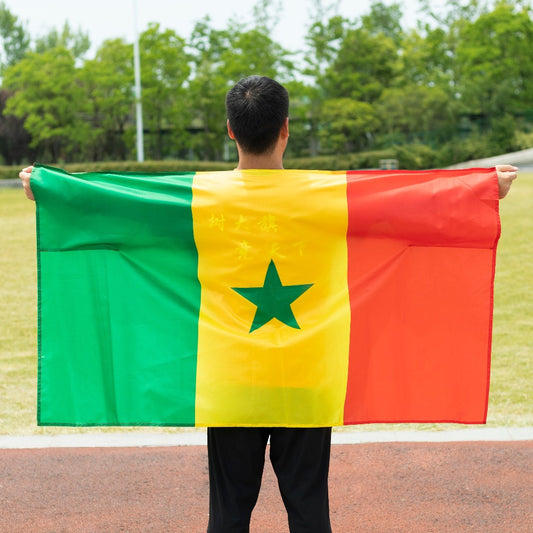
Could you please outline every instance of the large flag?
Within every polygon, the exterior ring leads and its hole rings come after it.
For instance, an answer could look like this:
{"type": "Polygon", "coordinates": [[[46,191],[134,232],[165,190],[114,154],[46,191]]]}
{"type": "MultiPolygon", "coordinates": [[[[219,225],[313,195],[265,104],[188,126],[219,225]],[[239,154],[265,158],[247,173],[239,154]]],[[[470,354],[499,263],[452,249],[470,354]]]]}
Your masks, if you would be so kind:
{"type": "Polygon", "coordinates": [[[495,255],[499,234],[498,187],[495,169],[329,172],[298,170],[261,170],[168,174],[102,173],[71,174],[39,165],[32,173],[32,187],[37,203],[39,290],[39,364],[38,423],[45,425],[272,426],[305,427],[382,422],[439,422],[484,423],[488,400],[495,255]]]}

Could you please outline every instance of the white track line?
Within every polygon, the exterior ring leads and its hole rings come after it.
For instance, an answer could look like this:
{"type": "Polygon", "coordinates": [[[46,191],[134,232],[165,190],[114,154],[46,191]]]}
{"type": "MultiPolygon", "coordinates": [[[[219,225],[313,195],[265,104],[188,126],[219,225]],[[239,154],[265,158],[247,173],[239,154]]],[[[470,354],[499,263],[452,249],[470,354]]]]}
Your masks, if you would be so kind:
{"type": "MultiPolygon", "coordinates": [[[[206,446],[206,430],[191,430],[178,433],[109,433],[48,435],[26,436],[0,436],[0,449],[70,448],[99,447],[142,447],[153,446],[162,447],[192,445],[206,446]]],[[[401,442],[457,442],[480,441],[516,441],[533,440],[533,427],[508,427],[506,428],[495,428],[463,429],[447,431],[374,431],[370,432],[342,430],[333,432],[332,444],[382,443],[401,442]]]]}

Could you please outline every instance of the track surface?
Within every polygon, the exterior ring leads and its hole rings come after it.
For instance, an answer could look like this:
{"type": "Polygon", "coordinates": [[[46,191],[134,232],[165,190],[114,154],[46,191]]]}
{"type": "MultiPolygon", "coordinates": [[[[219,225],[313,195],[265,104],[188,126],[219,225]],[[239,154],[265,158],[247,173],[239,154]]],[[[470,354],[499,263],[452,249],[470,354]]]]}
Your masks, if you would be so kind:
{"type": "MultiPolygon", "coordinates": [[[[333,445],[330,478],[330,502],[333,531],[337,533],[432,532],[533,533],[533,441],[514,442],[426,443],[405,443],[333,445]]],[[[20,532],[103,532],[173,532],[196,533],[205,531],[208,517],[208,486],[206,448],[202,446],[179,446],[175,447],[101,448],[65,448],[0,450],[0,529],[1,533],[20,532]]],[[[286,515],[270,465],[267,461],[260,497],[252,518],[251,533],[279,533],[288,531],[286,515]]]]}

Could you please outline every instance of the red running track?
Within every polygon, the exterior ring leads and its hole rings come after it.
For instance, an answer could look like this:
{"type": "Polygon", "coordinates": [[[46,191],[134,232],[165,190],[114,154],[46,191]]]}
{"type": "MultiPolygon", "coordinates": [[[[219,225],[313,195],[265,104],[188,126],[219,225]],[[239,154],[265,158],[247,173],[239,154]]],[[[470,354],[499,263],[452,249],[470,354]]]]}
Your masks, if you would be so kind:
{"type": "MultiPolygon", "coordinates": [[[[513,442],[429,443],[404,443],[333,445],[330,479],[330,502],[333,531],[337,533],[432,532],[533,533],[533,477],[532,473],[533,441],[513,442]]],[[[196,533],[205,531],[208,517],[208,485],[206,448],[202,446],[180,446],[161,448],[67,448],[0,450],[0,529],[1,533],[118,532],[173,532],[196,533]]],[[[253,515],[251,529],[252,533],[279,533],[288,531],[286,515],[270,465],[267,461],[261,494],[253,515]]]]}

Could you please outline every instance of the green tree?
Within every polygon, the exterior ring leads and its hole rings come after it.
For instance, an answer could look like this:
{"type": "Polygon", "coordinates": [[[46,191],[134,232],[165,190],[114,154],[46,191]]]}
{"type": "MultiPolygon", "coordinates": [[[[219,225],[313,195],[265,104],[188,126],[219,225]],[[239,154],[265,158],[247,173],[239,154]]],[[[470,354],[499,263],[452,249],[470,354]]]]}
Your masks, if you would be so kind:
{"type": "Polygon", "coordinates": [[[84,149],[89,133],[89,128],[82,118],[86,110],[82,87],[77,80],[75,62],[71,52],[62,47],[48,50],[41,54],[30,52],[21,61],[5,70],[4,75],[4,86],[14,94],[7,102],[5,112],[23,119],[25,128],[32,135],[31,146],[36,149],[38,157],[52,162],[74,160],[84,156],[84,149]]]}
{"type": "Polygon", "coordinates": [[[23,58],[30,45],[30,40],[29,35],[24,26],[15,15],[14,16],[2,1],[0,4],[0,38],[2,45],[2,51],[0,51],[0,70],[15,64],[23,58]]]}
{"type": "Polygon", "coordinates": [[[87,60],[79,72],[79,78],[82,83],[88,108],[87,112],[91,127],[91,134],[87,149],[88,155],[92,160],[112,159],[125,160],[129,155],[125,138],[126,127],[132,116],[134,101],[133,88],[133,46],[125,43],[122,39],[104,41],[93,60],[87,60]]]}
{"type": "Polygon", "coordinates": [[[445,142],[456,133],[456,124],[458,113],[457,95],[455,89],[455,57],[451,54],[446,31],[440,27],[432,28],[426,25],[425,30],[412,30],[402,35],[396,75],[390,86],[383,91],[377,104],[382,126],[379,132],[382,134],[381,143],[386,145],[412,141],[429,143],[434,145],[440,142],[445,142]]]}
{"type": "MultiPolygon", "coordinates": [[[[226,132],[226,118],[223,103],[228,87],[228,81],[222,69],[223,62],[222,57],[226,50],[230,49],[230,32],[226,30],[217,30],[212,27],[208,16],[196,24],[190,39],[190,45],[193,67],[192,79],[189,84],[189,94],[192,113],[192,125],[197,133],[193,136],[191,146],[197,158],[205,160],[219,160],[223,158],[226,132]]],[[[238,27],[234,27],[232,31],[238,31],[238,27]]]]}
{"type": "MultiPolygon", "coordinates": [[[[457,88],[460,82],[461,74],[457,58],[457,49],[467,31],[467,27],[483,13],[488,12],[488,6],[484,0],[447,0],[438,10],[430,0],[419,0],[422,13],[428,19],[423,23],[419,23],[419,28],[422,32],[423,37],[422,44],[423,49],[418,51],[418,59],[422,59],[418,64],[418,73],[427,80],[426,83],[437,84],[455,98],[459,97],[457,88]],[[423,72],[427,72],[424,77],[423,72]]],[[[409,44],[404,42],[406,52],[403,56],[403,66],[415,66],[406,60],[414,50],[409,48],[409,44]]],[[[415,42],[411,42],[415,49],[417,44],[415,42]]]]}
{"type": "Polygon", "coordinates": [[[374,106],[366,102],[359,101],[349,98],[338,98],[326,101],[323,109],[326,119],[320,131],[320,137],[322,145],[324,151],[332,153],[352,152],[366,148],[370,143],[372,133],[378,129],[379,123],[377,112],[374,106]]]}
{"type": "Polygon", "coordinates": [[[286,82],[293,77],[294,66],[288,57],[288,52],[272,39],[261,26],[249,28],[241,23],[230,21],[227,29],[218,30],[211,27],[209,17],[196,24],[190,42],[193,60],[193,74],[189,86],[189,91],[193,116],[193,125],[200,132],[192,139],[192,145],[197,156],[203,159],[222,159],[230,145],[226,138],[226,116],[223,104],[225,95],[231,86],[241,78],[252,74],[265,75],[286,82]]]}
{"type": "Polygon", "coordinates": [[[252,29],[229,33],[228,48],[224,49],[220,56],[221,68],[228,80],[228,84],[232,84],[251,73],[255,73],[284,81],[293,78],[294,64],[288,59],[289,53],[260,28],[252,28],[252,29]]]}
{"type": "Polygon", "coordinates": [[[5,165],[19,165],[28,160],[32,154],[29,145],[31,139],[28,132],[24,128],[22,119],[9,114],[4,114],[6,103],[10,95],[7,90],[0,90],[0,154],[5,165]]]}
{"type": "Polygon", "coordinates": [[[338,15],[338,2],[325,4],[320,0],[312,0],[311,21],[305,38],[304,61],[303,73],[309,81],[304,87],[297,87],[298,92],[294,100],[298,102],[297,111],[301,118],[307,117],[308,132],[302,127],[298,133],[307,133],[309,151],[311,156],[317,156],[319,149],[319,142],[318,133],[322,119],[322,107],[326,97],[323,85],[327,69],[336,56],[339,48],[348,26],[348,20],[338,15]]]}
{"type": "Polygon", "coordinates": [[[421,142],[433,144],[447,141],[449,137],[455,130],[455,116],[453,110],[453,103],[446,92],[437,86],[432,86],[411,84],[401,88],[397,87],[385,89],[377,105],[377,110],[380,117],[381,131],[385,136],[394,141],[406,142],[421,142]]]}
{"type": "Polygon", "coordinates": [[[176,148],[185,145],[187,137],[186,128],[190,121],[189,109],[186,98],[185,83],[190,74],[189,57],[185,49],[186,42],[171,29],[162,30],[159,24],[152,23],[140,36],[139,44],[140,50],[143,115],[144,126],[150,131],[147,141],[147,156],[158,160],[171,153],[176,154],[176,148]]]}
{"type": "Polygon", "coordinates": [[[371,103],[377,100],[384,89],[391,85],[397,70],[398,58],[398,48],[391,39],[381,34],[373,34],[364,28],[356,28],[347,30],[335,59],[327,70],[325,77],[322,83],[329,98],[348,98],[364,102],[371,103]]]}
{"type": "Polygon", "coordinates": [[[437,86],[451,95],[454,93],[455,77],[455,56],[450,50],[447,32],[442,27],[432,28],[427,27],[423,34],[416,30],[411,30],[404,35],[401,45],[402,52],[400,56],[400,64],[394,84],[396,86],[407,86],[412,84],[437,86]]]}
{"type": "Polygon", "coordinates": [[[316,88],[312,85],[307,84],[300,80],[292,80],[284,84],[290,95],[289,121],[290,141],[287,147],[286,155],[289,157],[299,157],[313,155],[317,155],[319,143],[318,136],[318,129],[312,129],[318,120],[313,118],[312,111],[312,104],[313,100],[316,96],[316,88]]]}
{"type": "Polygon", "coordinates": [[[327,68],[337,55],[341,42],[345,35],[348,25],[348,20],[335,13],[336,5],[323,5],[321,0],[314,0],[313,4],[314,8],[311,15],[311,23],[306,34],[305,39],[306,46],[304,57],[305,65],[304,70],[304,74],[313,78],[317,81],[324,76],[327,68]]]}
{"type": "MultiPolygon", "coordinates": [[[[517,117],[530,110],[533,99],[533,89],[529,83],[533,75],[533,24],[530,14],[530,9],[521,2],[512,2],[504,1],[497,1],[492,10],[473,1],[462,8],[469,10],[470,18],[456,18],[453,22],[448,38],[449,45],[448,55],[453,57],[454,71],[453,88],[464,123],[474,134],[478,131],[482,131],[488,140],[487,149],[491,152],[502,152],[516,149],[515,136],[517,117]]],[[[465,12],[458,9],[459,13],[465,12]]]]}
{"type": "Polygon", "coordinates": [[[527,9],[516,9],[514,3],[499,1],[493,11],[481,15],[474,21],[464,26],[460,41],[457,48],[457,61],[461,74],[459,90],[463,104],[470,112],[484,115],[492,119],[519,112],[531,107],[533,100],[533,87],[531,83],[533,76],[533,23],[527,9]]]}
{"type": "MultiPolygon", "coordinates": [[[[489,9],[485,0],[447,0],[443,3],[439,3],[437,8],[432,0],[419,0],[421,11],[428,19],[434,21],[441,27],[446,29],[451,33],[455,33],[455,37],[459,36],[454,30],[460,28],[465,22],[475,20],[483,13],[487,12],[489,9]]],[[[519,1],[514,3],[521,3],[519,1]]]]}
{"type": "Polygon", "coordinates": [[[256,0],[256,3],[252,6],[253,20],[253,27],[261,32],[265,34],[271,34],[278,24],[283,5],[281,0],[256,0]]]}
{"type": "Polygon", "coordinates": [[[68,22],[65,22],[61,31],[53,29],[43,36],[39,37],[35,40],[35,52],[40,53],[60,47],[64,48],[70,51],[73,56],[76,60],[82,59],[89,49],[91,45],[88,33],[80,29],[73,31],[68,22]]]}
{"type": "Polygon", "coordinates": [[[346,152],[369,147],[375,142],[374,132],[378,130],[378,117],[375,106],[383,91],[392,84],[397,70],[398,60],[398,48],[393,40],[381,33],[375,34],[363,27],[352,27],[346,30],[335,58],[326,70],[321,82],[324,91],[325,99],[321,109],[320,130],[321,149],[329,152],[334,151],[346,152]]]}
{"type": "Polygon", "coordinates": [[[387,5],[380,1],[374,1],[371,5],[369,13],[361,17],[362,27],[375,35],[382,34],[389,38],[399,45],[402,39],[403,31],[401,24],[401,19],[403,15],[400,2],[387,5]]]}

